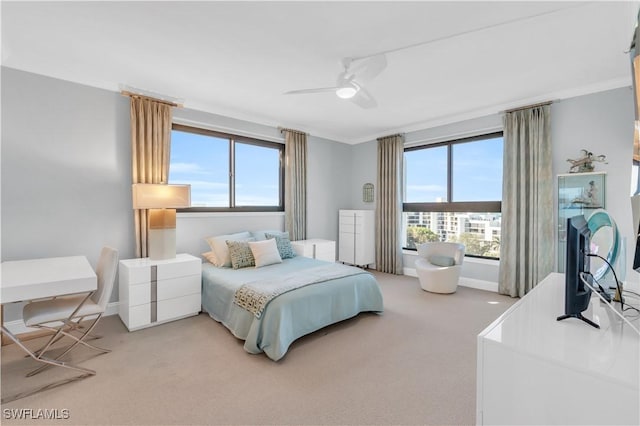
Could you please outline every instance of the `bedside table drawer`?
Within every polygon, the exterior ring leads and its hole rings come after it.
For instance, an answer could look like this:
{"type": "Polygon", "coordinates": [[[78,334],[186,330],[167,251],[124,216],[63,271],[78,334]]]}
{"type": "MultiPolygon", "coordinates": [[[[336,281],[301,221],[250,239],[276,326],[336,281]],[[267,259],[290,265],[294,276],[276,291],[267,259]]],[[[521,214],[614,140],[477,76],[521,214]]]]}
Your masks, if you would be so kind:
{"type": "Polygon", "coordinates": [[[184,262],[158,265],[157,270],[157,280],[164,280],[195,275],[199,275],[201,272],[201,262],[199,258],[194,261],[184,262]]]}
{"type": "Polygon", "coordinates": [[[333,262],[335,262],[335,241],[320,239],[309,239],[303,240],[292,241],[292,246],[297,255],[307,257],[333,262]]]}
{"type": "Polygon", "coordinates": [[[186,296],[159,301],[157,307],[157,321],[160,322],[195,314],[199,312],[201,308],[201,302],[200,293],[186,296]]]}
{"type": "MultiPolygon", "coordinates": [[[[150,303],[151,299],[151,285],[147,281],[147,283],[135,285],[129,287],[129,297],[127,301],[126,301],[128,306],[135,306],[150,303]]],[[[121,303],[125,303],[122,300],[121,303]]]]}
{"type": "Polygon", "coordinates": [[[151,306],[148,302],[147,304],[135,306],[128,308],[127,312],[128,316],[127,326],[129,330],[136,329],[150,324],[151,312],[151,306]]]}
{"type": "Polygon", "coordinates": [[[315,258],[319,260],[329,261],[331,262],[335,262],[335,247],[331,247],[333,248],[323,249],[317,249],[316,252],[315,258]]]}
{"type": "Polygon", "coordinates": [[[292,241],[292,247],[295,251],[296,255],[306,257],[313,257],[313,253],[314,249],[313,245],[298,244],[294,244],[292,241]]]}
{"type": "Polygon", "coordinates": [[[160,280],[157,283],[157,299],[158,301],[195,294],[201,294],[201,275],[193,275],[179,278],[160,280]]]}
{"type": "MultiPolygon", "coordinates": [[[[192,275],[192,276],[161,280],[157,280],[156,295],[156,301],[179,297],[199,293],[201,292],[201,275],[192,275]]],[[[135,306],[150,303],[152,292],[152,284],[148,282],[143,284],[134,285],[129,288],[128,306],[135,306]]]]}

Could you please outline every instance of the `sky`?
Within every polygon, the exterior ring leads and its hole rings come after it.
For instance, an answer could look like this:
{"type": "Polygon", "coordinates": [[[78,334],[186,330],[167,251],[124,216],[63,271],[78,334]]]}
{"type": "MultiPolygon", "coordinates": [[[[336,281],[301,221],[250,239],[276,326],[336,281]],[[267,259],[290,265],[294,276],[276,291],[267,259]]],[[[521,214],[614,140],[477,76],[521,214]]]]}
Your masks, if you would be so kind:
{"type": "MultiPolygon", "coordinates": [[[[456,144],[452,145],[453,169],[452,201],[500,201],[502,197],[502,166],[503,146],[502,137],[456,144]]],[[[406,202],[436,202],[439,198],[446,202],[447,192],[447,146],[441,146],[432,148],[405,152],[406,202]]]]}
{"type": "MultiPolygon", "coordinates": [[[[229,139],[220,138],[179,131],[172,131],[169,183],[191,183],[191,192],[192,206],[229,207],[229,139]]],[[[235,143],[236,165],[236,206],[279,205],[279,150],[242,143],[235,143]]]]}

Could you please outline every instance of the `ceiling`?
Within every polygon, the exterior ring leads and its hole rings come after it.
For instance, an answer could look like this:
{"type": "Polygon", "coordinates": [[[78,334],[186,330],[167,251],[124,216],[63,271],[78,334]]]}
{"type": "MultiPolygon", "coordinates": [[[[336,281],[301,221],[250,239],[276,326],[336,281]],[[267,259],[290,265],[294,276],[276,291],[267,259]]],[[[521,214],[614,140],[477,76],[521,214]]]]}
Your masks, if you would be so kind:
{"type": "Polygon", "coordinates": [[[2,1],[2,65],[115,91],[125,85],[180,99],[186,107],[268,125],[295,128],[317,136],[348,143],[359,143],[392,133],[416,130],[489,114],[532,103],[558,99],[631,85],[628,50],[637,12],[637,2],[338,2],[334,1],[316,2],[20,2],[2,1]],[[364,57],[386,51],[387,68],[365,86],[378,102],[377,108],[363,109],[330,93],[283,95],[290,90],[334,85],[344,57],[364,57]]]}

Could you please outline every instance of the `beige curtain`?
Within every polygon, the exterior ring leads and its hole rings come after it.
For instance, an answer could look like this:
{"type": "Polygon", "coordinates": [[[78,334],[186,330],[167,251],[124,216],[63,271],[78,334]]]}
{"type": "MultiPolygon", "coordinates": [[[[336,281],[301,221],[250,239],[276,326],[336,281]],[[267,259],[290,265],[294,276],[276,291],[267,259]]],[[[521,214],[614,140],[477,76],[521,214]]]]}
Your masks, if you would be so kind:
{"type": "Polygon", "coordinates": [[[375,239],[376,259],[376,266],[379,271],[395,274],[403,274],[403,269],[401,239],[401,230],[403,170],[404,144],[403,135],[393,135],[378,139],[377,193],[376,206],[376,235],[375,239]]]}
{"type": "Polygon", "coordinates": [[[306,177],[307,161],[307,135],[301,132],[285,129],[285,177],[285,227],[289,234],[291,240],[306,240],[307,224],[307,203],[306,199],[307,191],[306,177]]]}
{"type": "MultiPolygon", "coordinates": [[[[172,108],[169,104],[142,97],[131,96],[130,103],[131,135],[132,147],[132,183],[168,183],[170,152],[170,143],[172,119],[172,108]]],[[[134,220],[137,257],[147,257],[147,210],[134,210],[134,220]]]]}
{"type": "Polygon", "coordinates": [[[514,297],[522,297],[553,270],[554,254],[553,203],[553,184],[550,130],[550,105],[544,105],[505,113],[504,119],[504,151],[501,241],[499,283],[499,292],[514,297]]]}

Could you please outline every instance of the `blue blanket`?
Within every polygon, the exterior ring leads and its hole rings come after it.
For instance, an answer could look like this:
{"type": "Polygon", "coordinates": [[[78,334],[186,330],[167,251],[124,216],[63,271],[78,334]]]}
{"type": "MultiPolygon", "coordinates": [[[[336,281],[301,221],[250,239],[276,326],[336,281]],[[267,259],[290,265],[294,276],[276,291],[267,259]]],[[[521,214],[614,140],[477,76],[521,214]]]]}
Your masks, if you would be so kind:
{"type": "Polygon", "coordinates": [[[234,303],[246,309],[252,313],[259,319],[267,304],[276,297],[284,293],[309,285],[345,277],[366,273],[360,269],[347,266],[337,263],[329,263],[327,264],[306,268],[302,271],[297,271],[267,280],[263,279],[253,282],[245,283],[235,292],[234,303]]]}
{"type": "Polygon", "coordinates": [[[353,268],[357,274],[302,287],[275,297],[267,306],[260,318],[233,303],[235,291],[245,283],[261,280],[273,280],[298,271],[303,274],[305,270],[330,263],[298,256],[291,259],[285,259],[282,263],[259,268],[246,268],[237,270],[216,267],[208,263],[203,264],[203,307],[213,319],[223,324],[237,337],[245,341],[244,349],[251,353],[265,352],[270,359],[277,360],[285,355],[291,343],[298,338],[331,324],[350,318],[361,312],[383,312],[383,300],[379,285],[372,274],[357,268],[353,268]]]}

